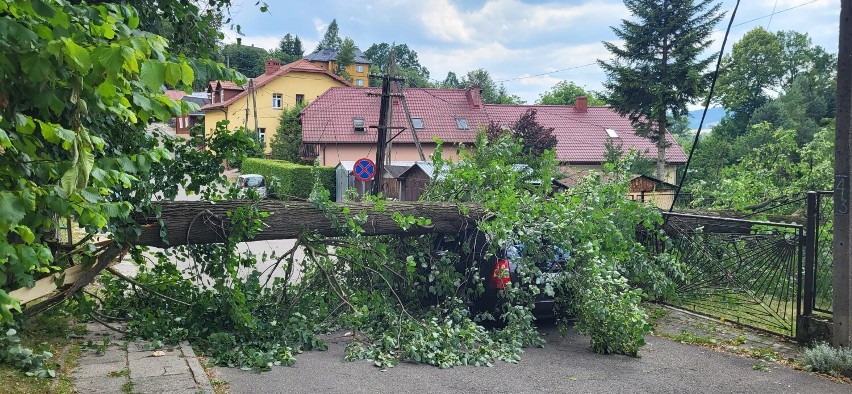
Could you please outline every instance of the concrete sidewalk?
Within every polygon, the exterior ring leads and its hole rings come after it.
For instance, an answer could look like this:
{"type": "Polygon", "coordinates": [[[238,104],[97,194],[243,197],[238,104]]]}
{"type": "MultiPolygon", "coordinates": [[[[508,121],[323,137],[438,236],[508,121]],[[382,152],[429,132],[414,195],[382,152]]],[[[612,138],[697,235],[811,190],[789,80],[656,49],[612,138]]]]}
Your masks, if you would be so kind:
{"type": "Polygon", "coordinates": [[[126,341],[117,333],[106,328],[99,324],[88,324],[88,333],[83,340],[83,351],[78,360],[78,365],[72,373],[77,392],[85,393],[213,393],[209,380],[192,349],[187,343],[171,348],[153,349],[150,343],[142,341],[126,341]]]}

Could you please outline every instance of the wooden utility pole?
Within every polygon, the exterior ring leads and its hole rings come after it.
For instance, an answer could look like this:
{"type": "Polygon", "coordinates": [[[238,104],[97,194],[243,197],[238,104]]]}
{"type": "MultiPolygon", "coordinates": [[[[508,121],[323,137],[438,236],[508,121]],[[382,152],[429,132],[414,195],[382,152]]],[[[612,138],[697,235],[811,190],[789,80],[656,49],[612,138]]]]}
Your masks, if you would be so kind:
{"type": "Polygon", "coordinates": [[[372,182],[371,194],[377,195],[382,189],[385,161],[389,161],[390,155],[388,151],[388,144],[387,131],[400,128],[392,126],[392,99],[396,94],[392,92],[392,83],[398,79],[393,76],[393,71],[395,63],[395,53],[391,52],[389,61],[388,72],[383,78],[380,108],[379,126],[369,126],[378,130],[375,166],[376,164],[376,172],[372,182]]]}
{"type": "Polygon", "coordinates": [[[377,130],[376,161],[375,159],[376,171],[372,183],[371,194],[378,195],[382,188],[383,178],[385,163],[385,153],[387,142],[387,131],[392,123],[392,118],[388,118],[389,109],[392,105],[391,98],[390,77],[387,75],[383,77],[382,91],[380,105],[380,112],[379,125],[376,126],[377,130]]]}
{"type": "Polygon", "coordinates": [[[852,315],[849,311],[852,307],[852,258],[852,215],[850,215],[850,189],[849,178],[852,167],[852,157],[850,157],[850,135],[852,135],[852,19],[852,3],[843,0],[840,14],[836,109],[835,162],[834,197],[833,284],[833,345],[848,347],[852,346],[852,315]]]}
{"type": "Polygon", "coordinates": [[[411,128],[413,140],[418,151],[419,157],[421,161],[425,161],[426,159],[414,125],[410,111],[407,105],[406,99],[402,91],[403,91],[402,82],[398,80],[397,84],[399,91],[400,95],[400,99],[408,121],[409,127],[411,128]]]}

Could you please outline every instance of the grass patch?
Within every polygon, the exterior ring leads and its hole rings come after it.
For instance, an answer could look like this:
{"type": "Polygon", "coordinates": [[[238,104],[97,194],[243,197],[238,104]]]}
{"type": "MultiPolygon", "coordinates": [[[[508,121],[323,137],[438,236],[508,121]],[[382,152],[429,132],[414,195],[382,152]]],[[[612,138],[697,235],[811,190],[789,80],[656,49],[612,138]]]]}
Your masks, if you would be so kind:
{"type": "Polygon", "coordinates": [[[656,333],[660,336],[676,341],[684,343],[703,345],[708,345],[712,346],[717,345],[718,342],[715,338],[703,336],[699,336],[688,330],[682,330],[680,334],[656,333]]]}
{"type": "Polygon", "coordinates": [[[131,394],[134,386],[132,381],[128,380],[122,385],[121,390],[123,391],[122,392],[127,394],[131,394]]]}
{"type": "Polygon", "coordinates": [[[51,352],[54,356],[45,362],[57,372],[57,377],[53,379],[28,376],[22,371],[8,364],[0,363],[0,394],[13,393],[32,394],[55,393],[76,393],[70,373],[77,364],[77,360],[81,352],[80,347],[68,338],[79,331],[85,332],[85,328],[74,323],[70,317],[57,313],[46,313],[38,316],[23,323],[21,328],[17,330],[23,346],[39,351],[44,350],[51,352]]]}
{"type": "Polygon", "coordinates": [[[113,371],[109,372],[108,375],[108,376],[113,377],[125,377],[129,376],[129,370],[127,369],[123,369],[125,370],[113,371]]]}

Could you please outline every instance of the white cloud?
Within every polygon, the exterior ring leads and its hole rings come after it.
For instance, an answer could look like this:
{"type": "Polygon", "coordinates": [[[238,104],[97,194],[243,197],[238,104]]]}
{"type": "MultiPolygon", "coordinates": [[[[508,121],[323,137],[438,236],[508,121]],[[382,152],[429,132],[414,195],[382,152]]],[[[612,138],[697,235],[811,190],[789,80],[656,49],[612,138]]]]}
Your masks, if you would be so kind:
{"type": "Polygon", "coordinates": [[[319,18],[313,18],[312,23],[313,21],[314,28],[316,32],[318,37],[322,37],[323,36],[328,25],[328,24],[323,21],[319,18]]]}
{"type": "Polygon", "coordinates": [[[419,18],[423,25],[427,29],[427,33],[439,40],[449,42],[467,42],[471,38],[466,25],[458,9],[446,0],[439,0],[428,3],[430,4],[422,12],[419,18]]]}

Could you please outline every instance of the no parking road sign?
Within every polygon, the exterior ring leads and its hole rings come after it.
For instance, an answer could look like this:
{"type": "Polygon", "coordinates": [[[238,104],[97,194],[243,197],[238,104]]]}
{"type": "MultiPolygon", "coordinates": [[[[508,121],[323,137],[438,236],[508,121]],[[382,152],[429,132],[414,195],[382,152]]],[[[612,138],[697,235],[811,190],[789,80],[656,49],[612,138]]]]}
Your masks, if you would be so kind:
{"type": "Polygon", "coordinates": [[[353,174],[355,178],[362,181],[366,181],[371,180],[375,177],[376,167],[374,162],[368,158],[363,158],[356,161],[353,168],[353,174]]]}

